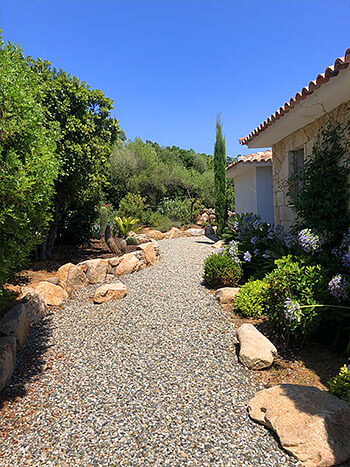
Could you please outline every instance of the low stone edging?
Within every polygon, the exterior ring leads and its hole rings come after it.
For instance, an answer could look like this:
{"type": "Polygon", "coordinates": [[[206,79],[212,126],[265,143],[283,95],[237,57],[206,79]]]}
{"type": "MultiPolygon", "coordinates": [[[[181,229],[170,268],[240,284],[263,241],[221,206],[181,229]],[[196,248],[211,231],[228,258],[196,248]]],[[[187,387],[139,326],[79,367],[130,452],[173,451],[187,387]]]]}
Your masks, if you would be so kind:
{"type": "MultiPolygon", "coordinates": [[[[49,313],[48,305],[59,305],[66,299],[70,297],[72,293],[89,285],[103,282],[109,279],[132,273],[153,265],[160,259],[160,246],[154,239],[138,246],[136,251],[122,256],[105,259],[94,259],[84,261],[76,265],[68,263],[60,267],[57,272],[57,276],[41,282],[35,288],[23,286],[20,301],[10,310],[4,316],[0,321],[0,392],[11,378],[15,368],[17,350],[25,341],[30,331],[31,326],[38,322],[49,313]]],[[[95,295],[95,303],[101,303],[109,299],[116,299],[121,298],[125,295],[124,288],[117,286],[115,291],[101,291],[97,294],[99,298],[95,295]]]]}

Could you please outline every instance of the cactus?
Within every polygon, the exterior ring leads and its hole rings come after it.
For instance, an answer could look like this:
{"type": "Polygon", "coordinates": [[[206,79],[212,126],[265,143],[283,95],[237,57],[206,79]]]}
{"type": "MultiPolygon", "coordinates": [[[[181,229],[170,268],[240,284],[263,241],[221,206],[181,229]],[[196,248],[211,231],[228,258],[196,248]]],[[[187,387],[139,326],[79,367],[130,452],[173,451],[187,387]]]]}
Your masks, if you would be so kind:
{"type": "Polygon", "coordinates": [[[99,235],[100,239],[103,239],[105,235],[105,231],[107,226],[108,220],[108,210],[105,206],[101,206],[101,207],[99,210],[100,224],[100,228],[99,235]]]}

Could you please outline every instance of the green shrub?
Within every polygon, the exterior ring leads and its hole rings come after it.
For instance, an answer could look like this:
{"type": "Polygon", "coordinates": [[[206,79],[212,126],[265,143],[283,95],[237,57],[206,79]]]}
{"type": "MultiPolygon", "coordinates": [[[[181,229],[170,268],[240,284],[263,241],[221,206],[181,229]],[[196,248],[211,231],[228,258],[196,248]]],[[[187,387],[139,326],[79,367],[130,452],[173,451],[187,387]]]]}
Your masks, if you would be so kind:
{"type": "Polygon", "coordinates": [[[329,387],[329,392],[334,395],[340,398],[346,400],[350,404],[350,370],[345,364],[340,370],[339,374],[331,379],[328,383],[329,387]]]}
{"type": "Polygon", "coordinates": [[[158,208],[158,212],[171,218],[172,220],[180,222],[180,224],[185,224],[190,222],[190,203],[188,199],[182,200],[178,198],[172,199],[167,198],[163,198],[161,202],[159,203],[158,208]]]}
{"type": "Polygon", "coordinates": [[[227,255],[219,255],[215,253],[205,259],[204,266],[204,280],[209,287],[232,286],[237,286],[242,274],[241,266],[238,264],[233,262],[231,258],[227,255]]]}
{"type": "Polygon", "coordinates": [[[12,274],[21,269],[33,249],[40,243],[52,217],[51,202],[54,191],[54,185],[58,172],[58,163],[55,153],[55,141],[58,135],[57,126],[49,124],[45,117],[43,107],[37,102],[42,90],[36,74],[30,70],[24,59],[20,49],[10,44],[6,45],[0,40],[0,153],[0,287],[11,278],[12,274]]]}
{"type": "Polygon", "coordinates": [[[172,223],[168,216],[162,214],[157,211],[155,212],[151,212],[148,217],[148,225],[153,228],[162,232],[166,232],[167,231],[171,228],[172,224],[172,223]]]}
{"type": "Polygon", "coordinates": [[[125,197],[121,199],[118,210],[118,215],[121,217],[129,217],[136,218],[140,220],[141,224],[148,224],[147,219],[149,214],[147,210],[148,208],[146,202],[146,198],[142,197],[139,193],[128,193],[125,197]]]}
{"type": "Polygon", "coordinates": [[[243,315],[249,317],[258,317],[264,313],[264,296],[263,292],[267,287],[266,283],[260,280],[253,281],[249,281],[242,286],[236,296],[234,305],[235,311],[239,312],[243,315]]]}
{"type": "Polygon", "coordinates": [[[137,245],[137,238],[135,237],[127,237],[126,240],[127,245],[132,246],[137,245]]]}
{"type": "Polygon", "coordinates": [[[305,336],[311,333],[319,323],[318,295],[324,285],[322,273],[320,265],[308,265],[305,260],[295,259],[290,255],[275,261],[276,266],[274,270],[264,277],[268,287],[264,290],[265,308],[266,314],[279,325],[281,332],[288,335],[292,334],[297,338],[305,336]]]}

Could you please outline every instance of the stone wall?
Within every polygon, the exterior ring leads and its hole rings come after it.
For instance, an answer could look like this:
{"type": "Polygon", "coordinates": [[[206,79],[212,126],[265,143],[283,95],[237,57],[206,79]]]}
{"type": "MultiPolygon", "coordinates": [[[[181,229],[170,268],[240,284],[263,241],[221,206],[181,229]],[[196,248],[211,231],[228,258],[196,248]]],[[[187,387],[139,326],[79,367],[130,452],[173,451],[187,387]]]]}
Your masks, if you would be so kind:
{"type": "Polygon", "coordinates": [[[273,160],[273,186],[274,208],[274,222],[281,225],[288,230],[296,217],[289,203],[287,195],[288,189],[288,185],[287,181],[289,176],[288,155],[289,151],[295,151],[300,149],[304,149],[304,155],[305,159],[311,155],[313,145],[323,126],[331,121],[342,123],[350,119],[350,101],[335,108],[334,110],[312,122],[288,136],[272,146],[273,160]]]}

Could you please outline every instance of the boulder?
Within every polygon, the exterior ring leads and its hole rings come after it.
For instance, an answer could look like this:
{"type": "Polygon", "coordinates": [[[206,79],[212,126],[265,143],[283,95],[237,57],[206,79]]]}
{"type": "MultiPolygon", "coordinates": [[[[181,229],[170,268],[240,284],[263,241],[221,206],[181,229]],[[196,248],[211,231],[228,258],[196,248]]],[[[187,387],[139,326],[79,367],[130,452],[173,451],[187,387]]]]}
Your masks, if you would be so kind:
{"type": "Polygon", "coordinates": [[[203,236],[205,233],[204,229],[190,228],[185,231],[185,232],[187,236],[203,236]]]}
{"type": "Polygon", "coordinates": [[[151,239],[158,240],[162,240],[164,238],[165,234],[157,230],[150,230],[146,232],[147,237],[151,239]]]}
{"type": "Polygon", "coordinates": [[[215,296],[221,305],[229,306],[233,306],[235,298],[240,288],[236,287],[225,287],[223,288],[217,289],[215,293],[215,296]]]}
{"type": "Polygon", "coordinates": [[[207,225],[204,227],[204,231],[205,235],[210,237],[211,236],[215,236],[215,231],[211,225],[207,225]]]}
{"type": "Polygon", "coordinates": [[[315,387],[287,384],[284,384],[260,391],[251,399],[248,405],[249,414],[253,420],[263,424],[274,431],[277,435],[283,448],[296,457],[306,467],[324,467],[337,465],[346,461],[350,458],[350,409],[347,403],[330,394],[315,387]]]}
{"type": "Polygon", "coordinates": [[[120,260],[120,257],[112,257],[114,258],[109,258],[108,261],[109,265],[113,267],[115,267],[119,264],[120,260]]]}
{"type": "Polygon", "coordinates": [[[50,312],[47,305],[37,293],[32,288],[32,292],[25,294],[21,301],[25,305],[26,313],[27,317],[30,324],[34,324],[38,322],[50,312]]]}
{"type": "Polygon", "coordinates": [[[125,296],[127,292],[127,288],[123,283],[119,281],[119,282],[111,284],[104,284],[96,289],[94,297],[94,302],[99,304],[107,302],[113,300],[117,300],[121,299],[125,296]]]}
{"type": "Polygon", "coordinates": [[[150,236],[149,238],[147,234],[138,234],[137,237],[137,242],[138,244],[147,243],[150,241],[150,236]]]}
{"type": "Polygon", "coordinates": [[[70,295],[76,290],[82,289],[87,286],[89,282],[84,272],[77,266],[71,263],[67,263],[59,268],[57,272],[57,277],[59,281],[59,285],[67,291],[68,295],[70,295]]]}
{"type": "Polygon", "coordinates": [[[46,281],[44,281],[39,283],[36,287],[35,291],[40,297],[47,305],[60,305],[64,300],[68,298],[68,294],[61,286],[53,284],[46,281]]]}
{"type": "Polygon", "coordinates": [[[116,267],[115,271],[115,275],[124,275],[129,274],[137,270],[140,265],[140,262],[134,252],[132,253],[126,254],[121,257],[121,260],[118,266],[116,267]]]}
{"type": "Polygon", "coordinates": [[[51,283],[52,283],[56,285],[59,285],[59,278],[57,277],[50,277],[44,280],[51,283]]]}
{"type": "Polygon", "coordinates": [[[159,259],[160,255],[160,248],[159,243],[155,240],[151,239],[151,243],[152,243],[155,254],[157,258],[157,260],[159,259]]]}
{"type": "Polygon", "coordinates": [[[274,360],[274,355],[277,354],[277,350],[275,346],[261,333],[251,324],[245,323],[239,327],[236,332],[236,336],[240,344],[239,359],[244,365],[250,369],[257,370],[271,366],[274,360]]]}
{"type": "Polygon", "coordinates": [[[0,391],[3,389],[9,379],[11,378],[14,371],[16,360],[16,338],[13,336],[9,336],[5,337],[0,337],[0,391]]]}
{"type": "Polygon", "coordinates": [[[222,240],[220,240],[218,241],[212,245],[212,248],[219,249],[221,249],[224,245],[225,247],[225,242],[222,240]]]}
{"type": "Polygon", "coordinates": [[[23,344],[29,332],[30,326],[29,321],[27,317],[26,309],[24,304],[20,303],[13,308],[4,315],[0,322],[0,335],[5,337],[6,336],[14,336],[19,346],[23,344]]]}
{"type": "Polygon", "coordinates": [[[143,252],[145,257],[146,264],[151,265],[152,265],[156,264],[157,258],[156,260],[156,256],[153,245],[150,241],[149,243],[145,243],[138,246],[137,248],[143,252]]]}
{"type": "Polygon", "coordinates": [[[169,231],[165,233],[164,238],[167,239],[172,239],[182,237],[184,236],[184,233],[179,229],[175,227],[172,227],[169,231]]]}
{"type": "Polygon", "coordinates": [[[83,266],[87,267],[86,272],[86,276],[90,284],[93,284],[104,281],[107,273],[108,267],[108,261],[101,259],[91,259],[93,260],[88,260],[81,263],[77,266],[83,266]]]}

